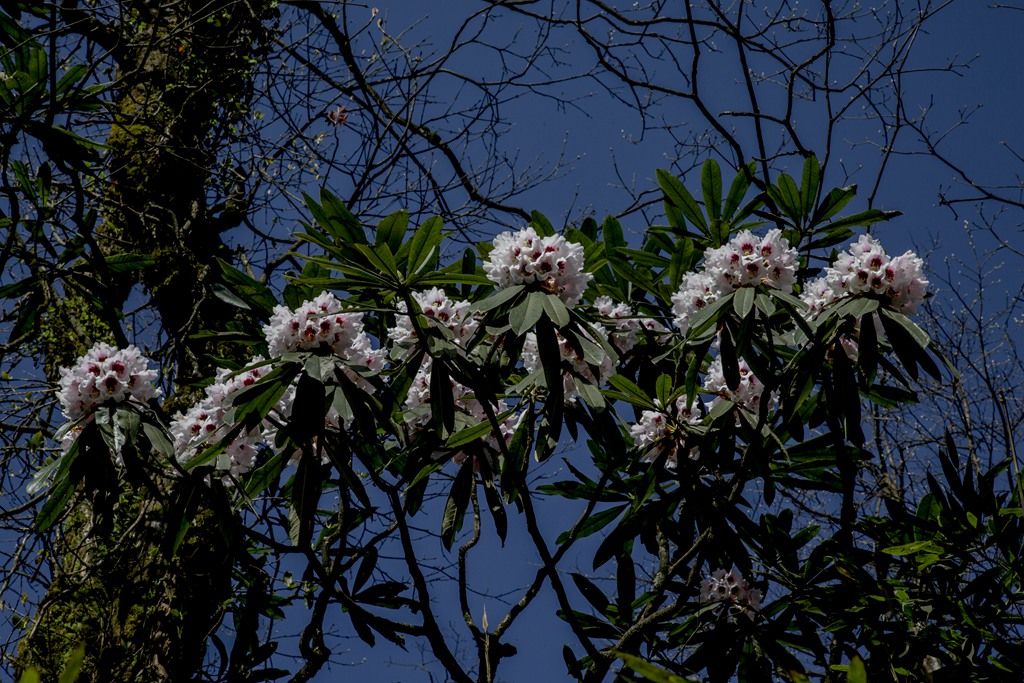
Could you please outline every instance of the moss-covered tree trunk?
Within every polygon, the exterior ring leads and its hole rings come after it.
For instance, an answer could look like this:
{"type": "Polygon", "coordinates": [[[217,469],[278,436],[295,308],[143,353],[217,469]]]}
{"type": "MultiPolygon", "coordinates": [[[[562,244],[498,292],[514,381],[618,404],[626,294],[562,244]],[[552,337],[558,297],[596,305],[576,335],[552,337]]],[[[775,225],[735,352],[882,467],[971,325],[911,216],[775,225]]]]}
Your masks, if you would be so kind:
{"type": "MultiPolygon", "coordinates": [[[[93,273],[102,286],[102,310],[72,293],[51,305],[47,316],[68,322],[43,343],[49,380],[96,341],[119,338],[111,326],[134,286],[142,283],[171,345],[178,406],[192,396],[180,389],[210,370],[202,343],[191,339],[196,330],[222,322],[228,313],[210,291],[218,256],[228,257],[221,233],[229,224],[207,205],[226,123],[245,110],[255,47],[265,40],[270,0],[165,0],[150,11],[141,3],[124,2],[118,23],[102,23],[68,2],[61,5],[69,31],[78,30],[112,54],[119,69],[104,171],[95,199],[102,217],[95,242],[103,257],[122,252],[149,255],[154,265],[132,274],[93,273]]],[[[202,667],[206,641],[218,622],[231,591],[232,546],[229,515],[214,491],[157,465],[145,472],[145,485],[126,482],[124,474],[111,466],[102,491],[82,489],[53,542],[51,586],[19,651],[19,667],[36,666],[44,680],[55,680],[71,651],[84,643],[86,659],[81,681],[190,681],[202,667]],[[188,500],[194,526],[174,552],[177,518],[188,500]]]]}

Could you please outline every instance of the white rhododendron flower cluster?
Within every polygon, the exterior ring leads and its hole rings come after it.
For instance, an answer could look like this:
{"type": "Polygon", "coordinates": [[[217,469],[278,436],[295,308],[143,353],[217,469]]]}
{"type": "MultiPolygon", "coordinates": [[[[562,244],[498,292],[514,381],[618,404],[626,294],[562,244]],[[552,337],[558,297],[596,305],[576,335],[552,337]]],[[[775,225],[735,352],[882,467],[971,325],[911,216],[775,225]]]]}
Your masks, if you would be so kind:
{"type": "Polygon", "coordinates": [[[501,289],[520,284],[541,283],[545,290],[556,295],[569,306],[577,305],[593,275],[584,271],[584,252],[581,244],[570,242],[560,235],[540,237],[532,227],[526,227],[517,232],[505,232],[498,235],[493,242],[494,247],[483,267],[486,276],[501,289]]]}
{"type": "MultiPolygon", "coordinates": [[[[423,313],[429,327],[445,327],[452,332],[455,342],[458,343],[474,334],[480,322],[471,314],[471,302],[452,299],[441,288],[433,288],[426,291],[413,293],[413,297],[423,313]]],[[[398,348],[409,348],[417,337],[405,302],[400,302],[397,306],[399,313],[396,318],[396,327],[389,329],[388,336],[398,348]]]]}
{"type": "MultiPolygon", "coordinates": [[[[234,375],[227,369],[218,369],[216,381],[205,389],[205,398],[184,413],[177,414],[169,427],[174,440],[175,451],[180,462],[186,462],[194,457],[204,448],[211,446],[228,434],[232,426],[228,418],[232,397],[240,391],[254,384],[269,371],[269,367],[253,367],[234,375]]],[[[250,470],[255,461],[259,444],[265,440],[260,426],[247,430],[243,430],[225,449],[226,460],[221,468],[237,476],[250,470]]],[[[263,358],[257,357],[250,364],[258,364],[263,358]]]]}
{"type": "Polygon", "coordinates": [[[778,229],[772,229],[763,238],[759,238],[747,230],[740,232],[724,246],[708,250],[705,254],[704,270],[717,281],[720,291],[727,292],[741,287],[762,284],[781,290],[789,290],[796,281],[797,252],[789,244],[778,229]]]}
{"type": "Polygon", "coordinates": [[[702,581],[699,597],[700,602],[707,603],[722,603],[723,608],[728,608],[728,617],[730,621],[734,621],[734,613],[744,613],[748,618],[753,619],[756,611],[760,610],[762,598],[760,591],[749,584],[737,570],[733,569],[728,572],[724,569],[718,569],[711,576],[702,581]]]}
{"type": "Polygon", "coordinates": [[[902,255],[890,258],[877,240],[868,235],[863,235],[838,256],[822,277],[808,284],[801,297],[808,306],[808,315],[817,314],[826,305],[843,297],[869,293],[887,297],[895,310],[905,314],[913,314],[923,300],[929,283],[923,273],[923,260],[909,250],[902,255]]]}
{"type": "Polygon", "coordinates": [[[263,329],[271,356],[277,356],[289,352],[318,349],[325,343],[340,358],[373,370],[381,370],[384,360],[384,351],[372,348],[370,339],[363,329],[362,313],[344,311],[341,301],[330,292],[324,292],[312,300],[305,302],[294,311],[282,305],[275,307],[270,322],[263,329]]]}
{"type": "Polygon", "coordinates": [[[675,324],[684,334],[689,327],[689,321],[696,313],[725,294],[741,287],[761,284],[785,291],[791,290],[796,281],[796,271],[798,255],[778,229],[772,229],[761,239],[747,230],[742,231],[725,245],[707,251],[704,256],[703,269],[696,273],[690,273],[684,276],[680,288],[672,297],[675,324]]]}
{"type": "Polygon", "coordinates": [[[652,318],[640,317],[627,303],[616,303],[608,296],[601,296],[594,300],[593,307],[602,320],[610,329],[609,340],[620,353],[627,353],[634,348],[640,339],[643,329],[654,335],[658,339],[662,339],[668,334],[668,330],[659,322],[652,318]]]}
{"type": "Polygon", "coordinates": [[[124,349],[117,349],[106,343],[97,343],[71,367],[60,369],[59,400],[63,414],[70,420],[78,420],[97,406],[108,401],[121,402],[132,400],[138,403],[144,403],[160,395],[161,391],[154,384],[157,378],[157,371],[149,368],[149,361],[136,346],[130,345],[124,349]]]}
{"type": "MultiPolygon", "coordinates": [[[[723,400],[729,400],[755,414],[759,411],[765,388],[743,359],[738,359],[739,383],[735,389],[730,389],[724,374],[721,357],[719,356],[712,361],[707,370],[703,387],[705,391],[715,394],[716,398],[711,401],[711,408],[723,400]]],[[[769,395],[769,400],[774,403],[774,395],[769,395]]]]}
{"type": "MultiPolygon", "coordinates": [[[[616,371],[612,358],[603,352],[600,361],[600,365],[595,368],[561,334],[556,332],[557,339],[562,360],[569,363],[571,370],[563,372],[563,389],[565,402],[569,403],[579,397],[578,381],[584,381],[595,386],[599,386],[607,381],[616,371]]],[[[529,332],[525,338],[521,356],[525,370],[529,373],[541,372],[542,366],[535,333],[529,332]]],[[[605,331],[601,328],[593,328],[594,333],[605,336],[605,331]]],[[[596,340],[589,339],[591,345],[600,346],[596,340]]]]}
{"type": "MultiPolygon", "coordinates": [[[[659,411],[643,410],[639,421],[629,428],[635,447],[644,451],[642,462],[652,462],[665,455],[665,467],[676,468],[678,461],[678,452],[684,445],[687,433],[683,425],[698,425],[702,420],[704,403],[697,398],[691,407],[687,407],[687,395],[682,395],[675,402],[671,411],[659,411]]],[[[699,447],[692,447],[687,454],[691,460],[697,460],[699,456],[699,447]]]]}

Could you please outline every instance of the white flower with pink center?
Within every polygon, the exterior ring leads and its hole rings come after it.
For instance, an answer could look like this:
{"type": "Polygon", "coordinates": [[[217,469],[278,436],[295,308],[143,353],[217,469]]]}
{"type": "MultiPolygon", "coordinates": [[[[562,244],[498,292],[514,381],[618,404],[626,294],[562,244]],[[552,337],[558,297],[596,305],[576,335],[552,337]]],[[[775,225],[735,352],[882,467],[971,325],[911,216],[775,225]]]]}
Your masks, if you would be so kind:
{"type": "MultiPolygon", "coordinates": [[[[730,389],[724,375],[721,356],[717,356],[708,367],[703,386],[705,391],[715,394],[716,398],[711,403],[712,407],[723,400],[729,400],[756,415],[759,411],[762,399],[765,391],[765,387],[752,371],[746,361],[739,359],[738,363],[739,375],[739,383],[734,389],[730,389]]],[[[770,407],[774,402],[775,396],[769,395],[770,407]]]]}
{"type": "MultiPolygon", "coordinates": [[[[420,308],[429,327],[443,327],[451,331],[455,342],[460,343],[474,333],[479,325],[479,321],[471,315],[471,302],[452,299],[441,288],[433,288],[423,292],[414,292],[413,297],[420,308]]],[[[397,306],[396,326],[388,330],[388,336],[399,348],[408,350],[416,339],[415,330],[405,302],[400,302],[397,306]]]]}
{"type": "Polygon", "coordinates": [[[584,254],[582,245],[568,241],[561,235],[540,237],[532,227],[527,227],[517,232],[505,232],[498,235],[493,242],[494,247],[483,267],[486,276],[501,289],[521,284],[540,283],[543,289],[558,296],[570,307],[579,302],[588,283],[594,276],[584,271],[584,254]]]}
{"type": "MultiPolygon", "coordinates": [[[[635,447],[644,450],[641,462],[652,462],[663,456],[665,457],[665,466],[674,469],[678,463],[678,452],[684,448],[687,435],[686,426],[696,426],[703,420],[704,404],[700,399],[696,399],[691,406],[687,408],[687,398],[684,394],[678,398],[671,409],[658,411],[643,410],[639,421],[630,427],[630,433],[633,438],[635,447]]],[[[692,460],[699,459],[699,449],[695,446],[688,451],[687,456],[692,460]]]]}
{"type": "Polygon", "coordinates": [[[691,318],[718,299],[721,294],[718,283],[714,277],[704,271],[694,273],[688,273],[683,276],[680,288],[672,297],[674,322],[678,329],[685,334],[688,329],[691,318]]]}
{"type": "Polygon", "coordinates": [[[740,287],[762,284],[781,290],[789,290],[796,281],[796,268],[798,255],[778,229],[772,229],[763,238],[759,238],[747,230],[740,232],[724,246],[708,250],[705,254],[705,269],[717,285],[719,293],[731,291],[740,287]]]}
{"type": "Polygon", "coordinates": [[[727,611],[729,621],[734,621],[735,614],[742,613],[751,619],[755,618],[755,613],[760,610],[762,598],[760,591],[749,584],[735,568],[727,572],[725,569],[718,569],[711,576],[702,581],[699,599],[701,603],[722,603],[722,608],[727,611]]]}
{"type": "Polygon", "coordinates": [[[329,347],[335,355],[354,364],[378,371],[383,367],[385,355],[381,349],[373,349],[370,339],[364,330],[361,312],[345,311],[342,303],[331,292],[324,292],[311,301],[307,301],[293,311],[284,306],[276,306],[270,321],[263,329],[271,355],[276,356],[289,352],[318,349],[325,345],[329,347]]]}
{"type": "MultiPolygon", "coordinates": [[[[183,414],[179,413],[171,422],[170,429],[179,462],[188,462],[204,449],[213,445],[228,434],[232,427],[229,418],[233,398],[236,394],[254,384],[271,370],[268,366],[249,368],[236,374],[226,369],[218,369],[215,382],[206,388],[204,398],[183,414]]],[[[240,432],[225,449],[225,460],[219,468],[229,471],[236,476],[245,473],[252,467],[259,444],[264,441],[263,430],[260,425],[240,432]]],[[[262,361],[262,357],[255,357],[249,365],[255,365],[262,361]]]]}
{"type": "Polygon", "coordinates": [[[593,306],[600,319],[609,329],[609,340],[620,353],[628,353],[642,339],[645,332],[660,340],[668,334],[668,330],[656,319],[639,316],[629,305],[620,302],[616,303],[608,296],[601,296],[594,300],[593,306]]]}
{"type": "Polygon", "coordinates": [[[863,235],[838,256],[822,277],[807,284],[801,297],[808,306],[807,317],[814,317],[829,303],[845,297],[871,293],[888,299],[891,307],[904,314],[913,314],[924,299],[929,282],[923,275],[923,261],[912,252],[908,251],[898,257],[890,258],[877,240],[867,235],[863,235]]]}
{"type": "Polygon", "coordinates": [[[71,367],[60,369],[59,400],[62,411],[69,420],[77,420],[99,405],[110,401],[119,403],[131,400],[137,403],[144,403],[160,395],[161,391],[154,384],[157,378],[157,371],[149,368],[148,361],[137,347],[130,345],[124,349],[118,349],[106,343],[97,343],[71,367]]]}

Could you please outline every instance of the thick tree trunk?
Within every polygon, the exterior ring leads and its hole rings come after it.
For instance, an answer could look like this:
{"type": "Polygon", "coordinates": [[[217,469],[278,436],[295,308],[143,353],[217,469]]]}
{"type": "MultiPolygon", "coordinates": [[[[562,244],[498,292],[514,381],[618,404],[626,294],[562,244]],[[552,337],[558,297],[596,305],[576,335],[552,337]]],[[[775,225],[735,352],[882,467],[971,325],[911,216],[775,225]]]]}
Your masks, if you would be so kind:
{"type": "MultiPolygon", "coordinates": [[[[245,112],[254,47],[265,40],[269,0],[167,0],[149,13],[141,3],[124,2],[121,24],[99,24],[66,1],[68,27],[104,44],[118,62],[119,82],[107,144],[106,175],[97,199],[102,218],[96,242],[105,257],[118,252],[150,255],[155,265],[133,275],[94,274],[103,282],[105,312],[121,310],[133,286],[140,282],[149,294],[165,334],[172,342],[178,406],[193,397],[179,388],[210,371],[201,343],[190,338],[195,331],[226,318],[225,306],[210,294],[218,256],[229,257],[221,235],[227,224],[206,205],[226,121],[245,112]]],[[[80,681],[190,681],[202,667],[206,641],[216,627],[231,592],[232,547],[230,513],[216,491],[155,464],[145,477],[152,484],[126,483],[124,474],[111,467],[104,491],[81,489],[51,551],[52,582],[19,653],[19,667],[36,666],[44,680],[56,680],[71,650],[85,644],[85,665],[80,681]],[[190,498],[194,525],[174,553],[178,515],[190,498]]],[[[54,337],[44,343],[49,379],[95,341],[119,338],[108,322],[113,319],[78,299],[55,302],[48,316],[66,320],[64,339],[54,337]]]]}

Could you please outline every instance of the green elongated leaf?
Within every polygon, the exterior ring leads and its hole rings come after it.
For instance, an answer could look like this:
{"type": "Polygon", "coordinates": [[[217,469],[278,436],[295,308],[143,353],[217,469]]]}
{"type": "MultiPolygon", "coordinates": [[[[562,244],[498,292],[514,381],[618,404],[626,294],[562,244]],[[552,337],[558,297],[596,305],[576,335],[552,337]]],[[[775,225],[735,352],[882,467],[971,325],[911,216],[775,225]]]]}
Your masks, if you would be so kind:
{"type": "Polygon", "coordinates": [[[71,469],[81,452],[80,437],[72,445],[66,454],[61,456],[50,494],[36,518],[36,530],[44,534],[60,517],[68,506],[68,502],[75,492],[75,485],[71,478],[71,469]]]}
{"type": "Polygon", "coordinates": [[[228,291],[243,302],[243,308],[259,313],[265,319],[269,318],[277,304],[276,298],[267,286],[226,262],[218,258],[217,262],[220,268],[221,278],[228,291]]]}
{"type": "Polygon", "coordinates": [[[524,290],[524,285],[515,285],[499,290],[482,300],[475,302],[472,306],[472,310],[478,312],[487,312],[504,304],[518,296],[524,290]]]}
{"type": "Polygon", "coordinates": [[[841,228],[847,228],[872,225],[881,222],[883,222],[902,215],[901,211],[884,211],[876,209],[871,209],[844,217],[828,224],[824,229],[833,230],[841,228]]]}
{"type": "Polygon", "coordinates": [[[556,230],[551,223],[548,218],[538,211],[535,210],[531,212],[531,219],[530,224],[541,237],[552,236],[556,234],[556,230]]]}
{"type": "Polygon", "coordinates": [[[754,305],[754,301],[757,294],[757,289],[753,287],[741,287],[735,291],[733,302],[733,307],[738,316],[741,320],[746,318],[752,312],[754,305]]]}
{"type": "Polygon", "coordinates": [[[143,254],[123,253],[108,256],[105,258],[106,266],[111,273],[121,273],[144,269],[151,267],[155,264],[155,260],[152,256],[143,254]]]}
{"type": "Polygon", "coordinates": [[[921,350],[927,349],[930,345],[930,336],[905,315],[887,308],[880,308],[879,311],[882,316],[897,323],[900,327],[904,329],[917,344],[921,350]]]}
{"type": "Polygon", "coordinates": [[[570,321],[569,311],[559,297],[553,294],[544,294],[542,300],[543,309],[549,320],[553,322],[557,328],[562,328],[567,326],[570,321]]]}
{"type": "Polygon", "coordinates": [[[720,351],[719,356],[721,363],[724,378],[729,389],[735,391],[738,387],[740,382],[739,359],[733,339],[728,326],[724,326],[720,332],[720,351]]]}
{"type": "Polygon", "coordinates": [[[89,67],[84,64],[75,64],[68,68],[58,81],[55,88],[55,92],[58,97],[62,96],[84,77],[89,72],[89,67]]]}
{"type": "Polygon", "coordinates": [[[625,247],[626,243],[620,222],[613,216],[609,215],[604,220],[602,227],[602,232],[607,249],[614,249],[620,247],[625,247]]]}
{"type": "Polygon", "coordinates": [[[470,248],[466,248],[463,253],[463,257],[461,263],[461,272],[463,277],[480,278],[475,281],[469,280],[463,280],[461,293],[464,298],[469,298],[471,291],[470,284],[490,284],[489,280],[485,277],[476,275],[476,256],[474,251],[470,248]]]}
{"type": "Polygon", "coordinates": [[[438,431],[442,436],[449,434],[454,431],[455,421],[455,404],[451,381],[446,364],[442,359],[438,358],[431,364],[429,381],[430,391],[431,423],[438,427],[438,431]]]}
{"type": "MultiPolygon", "coordinates": [[[[490,433],[491,425],[487,419],[469,427],[459,430],[450,436],[445,442],[445,447],[451,449],[456,449],[479,439],[490,433]]],[[[513,411],[507,411],[496,417],[499,423],[510,415],[513,411]]]]}
{"type": "Polygon", "coordinates": [[[311,542],[317,513],[318,504],[323,490],[317,453],[305,453],[299,461],[298,470],[293,478],[291,492],[291,504],[289,510],[289,538],[293,545],[300,548],[308,548],[311,542]]]}
{"type": "Polygon", "coordinates": [[[74,491],[74,486],[69,476],[58,476],[52,488],[35,521],[35,530],[39,533],[45,533],[61,518],[74,491]]]}
{"type": "Polygon", "coordinates": [[[483,481],[485,495],[485,499],[495,525],[496,532],[503,545],[507,535],[508,522],[507,516],[501,496],[498,492],[494,482],[493,476],[488,476],[483,481]]]}
{"type": "Polygon", "coordinates": [[[534,327],[544,313],[545,307],[544,303],[547,296],[544,292],[530,292],[524,301],[515,306],[509,313],[509,323],[513,332],[520,337],[534,327]]]}
{"type": "Polygon", "coordinates": [[[617,651],[613,651],[613,654],[624,662],[630,669],[639,674],[652,683],[693,683],[693,679],[688,679],[671,673],[647,661],[636,655],[617,651]]]}
{"type": "Polygon", "coordinates": [[[288,389],[292,381],[298,376],[302,369],[302,365],[295,363],[284,363],[273,370],[255,384],[235,394],[232,400],[235,410],[235,423],[247,423],[253,425],[265,418],[288,389]]]}
{"type": "Polygon", "coordinates": [[[337,197],[323,187],[320,192],[320,203],[324,214],[328,221],[327,225],[320,226],[330,231],[333,235],[340,238],[344,242],[359,244],[365,244],[367,240],[364,229],[359,221],[337,197]]]}
{"type": "Polygon", "coordinates": [[[580,593],[600,614],[604,614],[609,606],[610,602],[601,589],[589,579],[581,574],[574,572],[570,576],[580,593]]]}
{"type": "Polygon", "coordinates": [[[473,458],[466,458],[455,478],[446,503],[442,520],[441,535],[442,542],[446,550],[450,550],[453,544],[455,535],[461,530],[465,513],[470,500],[472,489],[475,483],[473,469],[473,458]]]}
{"type": "Polygon", "coordinates": [[[843,302],[839,305],[834,307],[830,314],[842,317],[862,318],[864,316],[873,312],[879,308],[879,300],[865,297],[852,297],[843,302]]]}
{"type": "MultiPolygon", "coordinates": [[[[594,513],[587,518],[580,527],[575,539],[584,538],[598,532],[616,520],[621,514],[625,510],[629,507],[629,504],[622,504],[611,508],[594,513]]],[[[556,544],[561,545],[568,541],[570,537],[571,530],[562,533],[556,541],[556,544]]]]}
{"type": "Polygon", "coordinates": [[[848,240],[853,237],[853,231],[848,227],[839,226],[835,227],[829,225],[814,231],[817,237],[807,244],[807,249],[812,251],[818,249],[826,249],[837,245],[848,240]]]}
{"type": "Polygon", "coordinates": [[[48,63],[46,51],[39,43],[34,42],[26,46],[27,50],[26,59],[24,65],[24,70],[34,83],[38,83],[42,88],[48,75],[47,66],[48,63]]]}
{"type": "Polygon", "coordinates": [[[699,337],[713,325],[720,311],[732,302],[735,292],[729,292],[721,297],[711,304],[702,309],[690,319],[690,324],[686,335],[688,339],[693,339],[699,337]]]}
{"type": "Polygon", "coordinates": [[[650,396],[628,378],[619,374],[614,374],[609,379],[609,384],[620,392],[620,394],[605,391],[611,398],[625,400],[630,403],[649,410],[658,410],[658,406],[654,402],[650,396]]]}
{"type": "Polygon", "coordinates": [[[257,496],[269,487],[273,481],[278,479],[288,463],[290,456],[285,450],[280,450],[265,463],[251,472],[245,480],[244,485],[245,491],[248,497],[253,498],[257,496]]]}
{"type": "Polygon", "coordinates": [[[881,551],[887,554],[897,556],[905,556],[924,551],[933,552],[941,552],[942,548],[929,540],[921,540],[885,548],[881,551]]]}
{"type": "Polygon", "coordinates": [[[408,227],[409,217],[408,211],[404,209],[391,214],[380,221],[375,232],[375,245],[386,245],[392,254],[396,254],[401,247],[408,227]]]}
{"type": "Polygon", "coordinates": [[[175,457],[175,450],[173,445],[163,430],[155,425],[148,422],[142,423],[142,428],[153,449],[162,455],[166,458],[171,459],[175,457]]]}
{"type": "Polygon", "coordinates": [[[662,407],[668,409],[670,405],[670,397],[672,393],[673,385],[672,377],[663,373],[657,378],[656,385],[656,393],[658,400],[662,407]]]}
{"type": "Polygon", "coordinates": [[[814,204],[817,196],[821,175],[820,166],[816,156],[812,155],[806,158],[804,163],[800,191],[802,216],[806,217],[811,215],[814,208],[814,204]]]}
{"type": "Polygon", "coordinates": [[[401,282],[401,279],[396,262],[390,250],[386,244],[372,246],[368,245],[360,244],[355,246],[371,265],[377,268],[391,279],[397,287],[401,282]]]}
{"type": "Polygon", "coordinates": [[[365,546],[364,552],[364,556],[359,565],[351,590],[355,593],[359,592],[371,577],[377,565],[379,555],[376,547],[372,546],[365,546]]]}
{"type": "Polygon", "coordinates": [[[463,285],[463,296],[469,296],[469,285],[490,285],[494,283],[485,276],[465,273],[443,272],[443,271],[414,276],[408,280],[408,285],[418,288],[433,286],[456,285],[463,285]]]}
{"type": "Polygon", "coordinates": [[[735,212],[743,200],[756,173],[756,162],[750,162],[745,166],[740,168],[739,171],[732,181],[723,209],[721,219],[725,221],[732,223],[735,212]]]}
{"type": "Polygon", "coordinates": [[[41,681],[40,673],[35,667],[29,666],[22,674],[21,678],[19,679],[18,683],[40,683],[41,681]]]}
{"type": "Polygon", "coordinates": [[[793,178],[784,173],[779,175],[776,185],[774,187],[777,191],[773,191],[770,185],[768,189],[770,194],[784,214],[792,220],[795,225],[799,225],[801,221],[802,217],[800,193],[793,178]]]}
{"type": "Polygon", "coordinates": [[[702,165],[701,180],[705,210],[710,218],[715,222],[721,218],[722,190],[722,181],[721,172],[718,163],[713,159],[709,159],[702,165]]]}
{"type": "Polygon", "coordinates": [[[409,243],[409,248],[406,269],[407,277],[417,274],[437,258],[439,253],[443,223],[441,217],[433,216],[425,221],[415,232],[409,243]]]}
{"type": "Polygon", "coordinates": [[[594,410],[599,411],[604,409],[607,405],[604,396],[598,387],[584,380],[577,378],[577,388],[583,401],[594,410]]]}
{"type": "Polygon", "coordinates": [[[12,283],[0,287],[0,299],[6,299],[17,298],[22,296],[36,286],[39,282],[39,277],[34,275],[22,280],[12,283]]]}
{"type": "Polygon", "coordinates": [[[698,204],[682,183],[667,171],[659,169],[656,174],[658,182],[666,197],[687,219],[705,235],[709,234],[708,226],[698,204]]]}
{"type": "Polygon", "coordinates": [[[653,268],[665,268],[670,264],[670,260],[663,256],[646,251],[619,247],[616,251],[616,256],[626,259],[638,265],[653,268]]]}
{"type": "Polygon", "coordinates": [[[868,679],[866,666],[863,660],[855,654],[850,661],[848,672],[847,683],[868,683],[868,679]]]}
{"type": "Polygon", "coordinates": [[[829,219],[836,214],[850,202],[856,194],[858,186],[854,184],[843,188],[834,188],[829,192],[818,206],[812,217],[811,225],[817,225],[829,219]]]}

